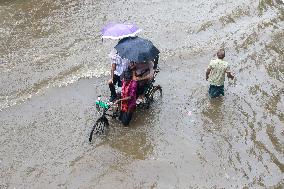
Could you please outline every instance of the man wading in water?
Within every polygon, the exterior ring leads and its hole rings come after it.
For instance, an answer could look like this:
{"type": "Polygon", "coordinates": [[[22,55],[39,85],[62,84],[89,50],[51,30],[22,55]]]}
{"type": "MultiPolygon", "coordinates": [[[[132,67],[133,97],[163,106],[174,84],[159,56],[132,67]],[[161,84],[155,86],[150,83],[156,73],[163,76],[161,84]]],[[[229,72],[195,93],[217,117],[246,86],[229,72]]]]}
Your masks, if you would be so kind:
{"type": "Polygon", "coordinates": [[[209,91],[209,96],[212,98],[219,97],[220,95],[224,96],[224,88],[225,74],[227,74],[227,77],[233,79],[234,79],[234,75],[231,74],[230,69],[228,62],[227,62],[223,60],[225,56],[225,50],[222,49],[218,51],[217,54],[218,59],[212,60],[211,61],[206,72],[206,80],[210,79],[209,80],[210,84],[209,91]]]}

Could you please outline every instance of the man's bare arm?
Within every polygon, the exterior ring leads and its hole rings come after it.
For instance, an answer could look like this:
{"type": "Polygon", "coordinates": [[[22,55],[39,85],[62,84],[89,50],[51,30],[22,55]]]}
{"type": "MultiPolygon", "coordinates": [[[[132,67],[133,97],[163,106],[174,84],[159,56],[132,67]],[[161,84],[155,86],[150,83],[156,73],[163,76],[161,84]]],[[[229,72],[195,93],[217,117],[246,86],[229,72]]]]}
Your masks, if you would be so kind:
{"type": "Polygon", "coordinates": [[[227,72],[227,77],[233,80],[234,79],[234,75],[230,72],[227,72]]]}
{"type": "Polygon", "coordinates": [[[116,64],[113,63],[111,69],[111,80],[112,80],[114,76],[114,72],[116,69],[116,64]]]}
{"type": "Polygon", "coordinates": [[[208,80],[210,72],[211,72],[211,69],[209,67],[206,72],[206,80],[208,80]]]}
{"type": "Polygon", "coordinates": [[[123,101],[128,100],[132,98],[133,97],[130,96],[123,98],[116,101],[117,104],[119,101],[123,101]]]}

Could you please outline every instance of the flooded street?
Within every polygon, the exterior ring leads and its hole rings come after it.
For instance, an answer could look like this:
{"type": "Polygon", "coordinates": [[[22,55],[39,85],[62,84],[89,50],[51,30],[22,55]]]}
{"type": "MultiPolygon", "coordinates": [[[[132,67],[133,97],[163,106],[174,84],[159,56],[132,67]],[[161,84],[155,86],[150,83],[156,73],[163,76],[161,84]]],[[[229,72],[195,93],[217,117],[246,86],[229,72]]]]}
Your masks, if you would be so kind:
{"type": "Polygon", "coordinates": [[[40,0],[0,0],[0,180],[0,189],[12,188],[116,188],[120,189],[151,188],[284,188],[284,9],[284,3],[280,0],[229,0],[225,1],[185,0],[168,1],[156,0],[145,1],[131,0],[127,1],[61,0],[48,1],[40,0]],[[93,142],[89,143],[88,136],[98,116],[94,106],[98,95],[108,97],[109,93],[106,83],[110,76],[110,62],[107,55],[118,41],[106,40],[102,41],[100,37],[100,29],[110,21],[117,22],[134,23],[143,30],[138,36],[150,39],[161,52],[159,66],[161,70],[155,81],[163,87],[163,99],[148,110],[137,110],[130,127],[124,127],[115,120],[110,121],[111,127],[107,136],[94,136],[93,142]],[[225,98],[210,100],[208,96],[209,83],[205,79],[205,70],[219,48],[226,48],[226,58],[236,76],[235,81],[225,81],[225,98]]]}

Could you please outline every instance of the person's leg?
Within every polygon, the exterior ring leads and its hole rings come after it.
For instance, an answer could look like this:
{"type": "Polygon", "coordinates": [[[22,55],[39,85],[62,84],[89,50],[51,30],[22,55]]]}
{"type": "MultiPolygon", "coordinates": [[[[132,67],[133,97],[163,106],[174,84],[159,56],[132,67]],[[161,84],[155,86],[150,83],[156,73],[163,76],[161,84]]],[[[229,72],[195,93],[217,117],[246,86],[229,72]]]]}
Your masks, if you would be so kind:
{"type": "Polygon", "coordinates": [[[224,85],[223,85],[221,86],[220,87],[220,95],[224,96],[224,85]]]}
{"type": "Polygon", "coordinates": [[[209,92],[210,99],[211,98],[215,98],[219,96],[218,89],[218,87],[213,85],[210,85],[209,89],[208,93],[209,92]]]}
{"type": "Polygon", "coordinates": [[[114,75],[113,78],[112,83],[111,80],[108,82],[109,88],[111,92],[110,101],[113,101],[116,97],[116,95],[115,86],[118,81],[117,78],[118,77],[120,76],[114,75]]]}
{"type": "Polygon", "coordinates": [[[213,95],[213,90],[212,92],[213,88],[211,84],[209,87],[208,93],[210,97],[211,99],[213,95]]]}
{"type": "Polygon", "coordinates": [[[121,111],[120,111],[119,115],[119,119],[122,123],[123,117],[123,113],[125,112],[121,111]]]}
{"type": "Polygon", "coordinates": [[[130,125],[129,124],[132,118],[133,113],[131,112],[127,112],[127,120],[126,125],[130,125]]]}
{"type": "Polygon", "coordinates": [[[122,121],[121,119],[123,125],[126,126],[128,126],[132,118],[133,113],[131,112],[124,112],[122,117],[122,121]]]}
{"type": "Polygon", "coordinates": [[[120,114],[119,119],[124,126],[128,125],[127,122],[128,124],[127,117],[127,112],[125,112],[121,111],[120,114]]]}
{"type": "Polygon", "coordinates": [[[122,87],[122,81],[121,77],[116,75],[117,79],[116,77],[118,87],[122,87]]]}
{"type": "Polygon", "coordinates": [[[119,118],[119,119],[124,126],[128,126],[132,118],[133,112],[134,111],[123,112],[125,111],[120,111],[119,118]]]}

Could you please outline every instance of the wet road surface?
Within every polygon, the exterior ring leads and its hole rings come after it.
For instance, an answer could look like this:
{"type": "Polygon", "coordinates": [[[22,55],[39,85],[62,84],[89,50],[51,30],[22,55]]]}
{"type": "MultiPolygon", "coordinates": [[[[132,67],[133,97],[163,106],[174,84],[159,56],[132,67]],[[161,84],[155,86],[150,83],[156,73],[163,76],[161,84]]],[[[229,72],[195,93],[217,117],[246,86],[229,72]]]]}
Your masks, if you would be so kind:
{"type": "Polygon", "coordinates": [[[283,2],[278,0],[246,1],[162,1],[158,0],[146,1],[96,1],[86,0],[78,2],[71,0],[62,1],[2,0],[0,4],[0,35],[1,39],[0,52],[0,142],[0,188],[114,188],[196,188],[282,188],[284,184],[284,68],[283,64],[284,58],[284,7],[283,2]],[[112,119],[110,131],[106,137],[95,137],[92,143],[88,143],[88,135],[97,117],[94,105],[97,96],[101,94],[107,97],[108,89],[105,84],[109,77],[109,62],[107,54],[117,41],[101,41],[99,34],[101,27],[109,21],[134,22],[143,30],[141,36],[151,39],[161,52],[160,71],[155,82],[163,87],[163,99],[148,110],[137,110],[130,127],[124,127],[112,119]],[[231,63],[237,79],[225,82],[225,98],[210,101],[207,94],[208,84],[205,80],[205,69],[217,50],[223,46],[226,50],[226,60],[231,63]]]}

